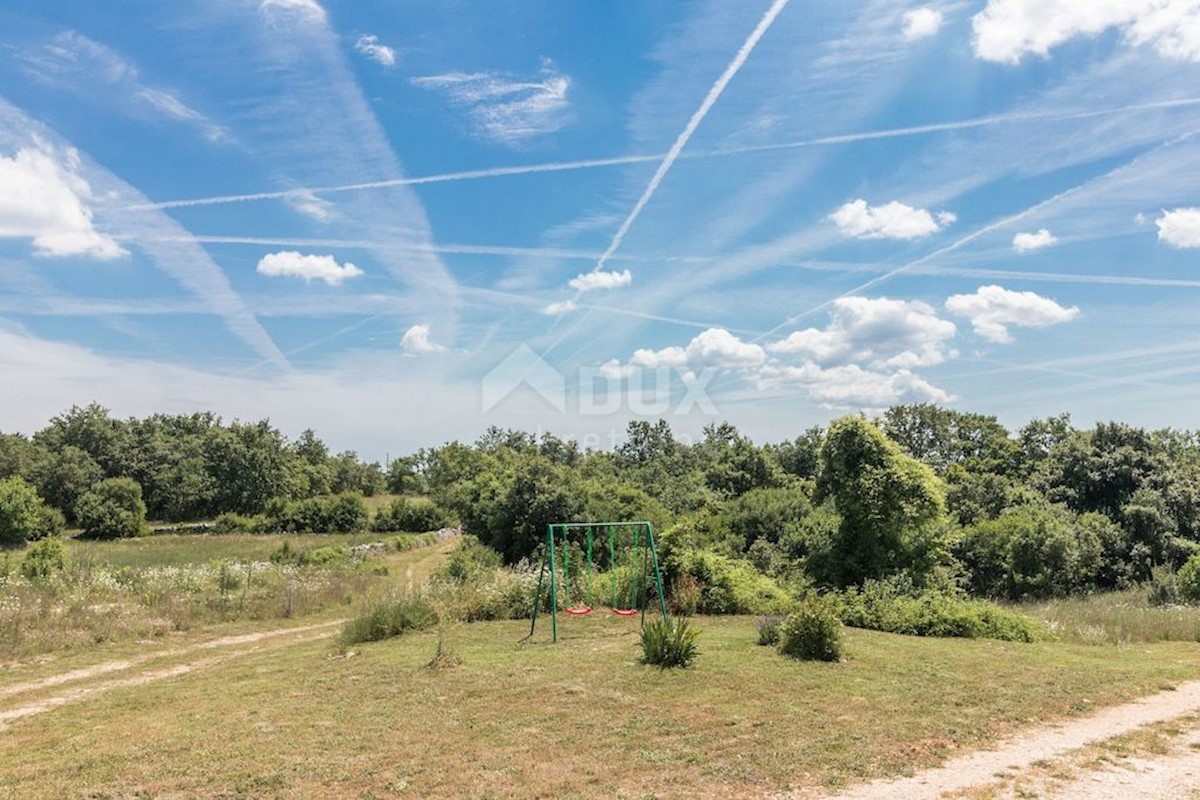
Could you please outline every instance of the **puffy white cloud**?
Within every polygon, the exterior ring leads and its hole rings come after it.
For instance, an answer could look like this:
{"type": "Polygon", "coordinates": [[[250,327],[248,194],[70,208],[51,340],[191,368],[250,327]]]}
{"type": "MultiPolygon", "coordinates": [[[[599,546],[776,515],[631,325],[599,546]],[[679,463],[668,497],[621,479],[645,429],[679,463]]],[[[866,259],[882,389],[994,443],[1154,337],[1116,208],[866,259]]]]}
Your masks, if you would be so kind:
{"type": "Polygon", "coordinates": [[[948,343],[956,336],[956,326],[951,322],[940,318],[932,307],[922,302],[852,296],[838,299],[834,304],[829,325],[823,329],[812,328],[794,332],[785,339],[767,346],[771,353],[783,356],[798,356],[821,365],[838,365],[856,361],[866,361],[878,366],[902,367],[907,368],[940,364],[952,353],[947,350],[948,343]]]}
{"type": "Polygon", "coordinates": [[[578,307],[574,300],[568,300],[550,303],[542,308],[542,313],[551,316],[557,316],[572,312],[578,307]]]}
{"type": "Polygon", "coordinates": [[[1075,319],[1080,313],[1078,307],[1064,307],[1053,300],[1031,292],[1014,292],[995,285],[981,286],[975,293],[950,296],[944,306],[952,313],[968,318],[977,334],[990,341],[1004,344],[1013,340],[1008,328],[1012,326],[1031,327],[1042,327],[1064,323],[1075,319]]]}
{"type": "Polygon", "coordinates": [[[1119,28],[1131,44],[1152,44],[1163,57],[1179,60],[1200,61],[1200,3],[1195,0],[989,0],[988,4],[973,20],[975,50],[978,57],[990,61],[1015,64],[1028,52],[1046,57],[1052,48],[1078,36],[1095,36],[1111,28],[1119,28]]]}
{"type": "Polygon", "coordinates": [[[294,251],[281,251],[264,256],[257,264],[257,273],[273,277],[299,277],[310,283],[314,280],[322,280],[333,287],[339,285],[345,280],[360,276],[364,272],[352,263],[339,264],[332,255],[307,255],[294,251]]]}
{"type": "Polygon", "coordinates": [[[939,31],[943,21],[943,15],[939,11],[928,6],[906,11],[903,16],[904,28],[903,35],[906,40],[912,41],[933,36],[939,31]]]}
{"type": "Polygon", "coordinates": [[[864,369],[856,364],[825,368],[811,362],[799,367],[773,366],[763,369],[758,384],[765,389],[798,386],[813,400],[824,405],[837,408],[878,409],[901,403],[949,403],[957,398],[906,369],[890,373],[864,369]]]}
{"type": "Polygon", "coordinates": [[[701,369],[709,367],[720,369],[740,370],[757,368],[766,362],[767,354],[761,346],[743,341],[729,331],[719,328],[710,328],[693,338],[686,347],[670,346],[660,350],[640,349],[635,352],[629,362],[629,367],[649,369],[666,368],[680,368],[701,369]]]}
{"type": "Polygon", "coordinates": [[[445,347],[431,340],[431,327],[427,324],[415,324],[406,331],[401,340],[401,347],[404,352],[411,355],[416,355],[444,351],[445,347]]]}
{"type": "Polygon", "coordinates": [[[1057,243],[1057,238],[1047,229],[1043,228],[1034,233],[1019,233],[1015,235],[1012,243],[1014,248],[1019,252],[1025,252],[1045,248],[1057,243]]]}
{"type": "Polygon", "coordinates": [[[39,142],[37,147],[21,148],[12,158],[0,156],[0,238],[32,238],[35,255],[46,257],[83,256],[107,260],[129,255],[112,237],[95,230],[93,215],[87,203],[92,197],[91,187],[78,173],[80,162],[78,154],[72,150],[65,151],[60,160],[50,147],[39,142]]]}
{"type": "Polygon", "coordinates": [[[484,138],[510,145],[518,144],[532,138],[560,130],[568,123],[570,103],[567,96],[571,83],[570,77],[559,73],[550,59],[544,59],[538,78],[519,78],[505,73],[489,72],[464,73],[455,72],[412,79],[414,85],[444,92],[454,104],[468,108],[476,133],[484,138]]]}
{"type": "Polygon", "coordinates": [[[896,201],[880,206],[870,206],[864,199],[858,199],[842,206],[828,216],[845,235],[858,238],[873,239],[881,238],[907,240],[922,238],[937,232],[958,219],[951,212],[940,212],[936,218],[928,210],[915,208],[896,201]]]}
{"type": "Polygon", "coordinates": [[[581,274],[570,280],[568,285],[579,292],[587,292],[595,290],[618,288],[629,285],[632,281],[632,275],[629,270],[615,271],[596,270],[588,273],[581,274]]]}
{"type": "Polygon", "coordinates": [[[396,62],[396,51],[391,47],[380,43],[376,35],[362,35],[356,42],[355,49],[366,57],[385,67],[393,67],[396,62]]]}
{"type": "Polygon", "coordinates": [[[1162,215],[1156,222],[1159,231],[1158,236],[1160,240],[1177,248],[1200,248],[1200,208],[1180,208],[1170,211],[1164,211],[1162,215]]]}

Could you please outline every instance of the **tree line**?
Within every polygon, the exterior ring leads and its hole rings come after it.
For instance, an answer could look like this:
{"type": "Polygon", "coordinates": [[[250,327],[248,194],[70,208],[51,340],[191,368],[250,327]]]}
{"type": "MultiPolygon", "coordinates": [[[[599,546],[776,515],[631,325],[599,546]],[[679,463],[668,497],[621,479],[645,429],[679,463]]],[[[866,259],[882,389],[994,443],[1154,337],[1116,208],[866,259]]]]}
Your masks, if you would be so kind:
{"type": "Polygon", "coordinates": [[[471,443],[453,442],[413,453],[386,466],[362,462],[352,450],[335,454],[309,429],[292,442],[266,421],[226,423],[211,413],[115,419],[100,405],[71,408],[30,437],[0,433],[0,507],[21,507],[26,522],[58,513],[71,525],[99,507],[97,493],[125,497],[135,486],[150,518],[177,521],[209,519],[223,513],[277,515],[291,528],[319,507],[301,501],[347,493],[426,494],[436,502],[436,519],[451,515],[511,564],[533,555],[549,521],[647,519],[661,531],[667,557],[700,565],[710,587],[720,582],[719,571],[745,575],[747,568],[780,586],[846,587],[883,579],[956,586],[975,595],[1017,598],[1126,587],[1147,580],[1156,568],[1177,568],[1200,550],[1200,438],[1191,431],[1150,430],[1113,422],[1077,429],[1067,415],[1036,419],[1012,432],[992,417],[925,404],[896,406],[874,419],[851,415],[779,443],[756,444],[728,423],[710,425],[694,445],[679,440],[665,421],[633,421],[613,452],[584,450],[568,439],[493,428],[471,443]],[[27,492],[14,501],[18,481],[27,492]]]}

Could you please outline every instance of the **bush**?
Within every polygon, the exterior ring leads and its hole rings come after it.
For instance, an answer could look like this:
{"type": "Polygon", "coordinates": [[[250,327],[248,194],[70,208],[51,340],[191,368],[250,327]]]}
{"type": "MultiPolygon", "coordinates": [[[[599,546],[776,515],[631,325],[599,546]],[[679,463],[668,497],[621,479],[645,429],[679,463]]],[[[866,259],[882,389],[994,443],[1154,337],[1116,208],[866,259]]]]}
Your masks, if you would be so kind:
{"type": "Polygon", "coordinates": [[[43,580],[64,569],[66,554],[64,545],[60,538],[54,537],[44,539],[35,543],[27,550],[21,563],[21,573],[30,580],[43,580]]]}
{"type": "Polygon", "coordinates": [[[842,653],[841,634],[842,625],[834,612],[826,603],[815,599],[807,601],[781,623],[779,631],[779,650],[783,655],[796,659],[805,660],[839,661],[842,653]]]}
{"type": "Polygon", "coordinates": [[[1175,578],[1175,584],[1179,599],[1186,603],[1192,604],[1200,602],[1200,555],[1193,555],[1177,572],[1175,578]]]}
{"type": "Polygon", "coordinates": [[[217,534],[244,533],[262,533],[267,527],[267,521],[265,517],[260,515],[250,516],[240,514],[233,512],[227,512],[219,515],[214,521],[212,529],[217,534]]]}
{"type": "Polygon", "coordinates": [[[779,644],[781,625],[785,618],[780,615],[767,615],[760,617],[757,621],[757,627],[758,637],[757,644],[761,646],[769,646],[779,644]]]}
{"type": "MultiPolygon", "coordinates": [[[[724,556],[705,550],[675,551],[672,555],[671,572],[676,576],[671,588],[687,588],[689,584],[683,575],[690,576],[701,591],[695,611],[702,614],[768,614],[785,612],[793,602],[790,595],[772,579],[760,573],[749,562],[724,556]]],[[[679,606],[684,598],[672,598],[673,605],[679,606]]]]}
{"type": "Polygon", "coordinates": [[[362,496],[356,492],[349,492],[326,498],[308,498],[292,502],[274,501],[268,506],[269,523],[265,526],[275,531],[301,533],[350,533],[365,530],[367,526],[368,516],[362,496]]]}
{"type": "Polygon", "coordinates": [[[41,523],[40,510],[44,505],[35,490],[21,478],[17,476],[0,480],[0,547],[19,547],[31,538],[35,538],[41,523]]]}
{"type": "Polygon", "coordinates": [[[38,524],[31,538],[35,540],[39,540],[54,537],[61,537],[64,532],[66,523],[65,516],[59,509],[43,504],[38,512],[38,524]]]}
{"type": "Polygon", "coordinates": [[[861,590],[850,589],[836,598],[837,612],[843,622],[848,626],[908,635],[940,637],[983,638],[1007,641],[1033,642],[1048,638],[1048,633],[1033,620],[986,601],[967,599],[935,590],[918,590],[900,580],[887,581],[868,581],[861,590]]]}
{"type": "Polygon", "coordinates": [[[99,539],[112,539],[146,535],[150,532],[146,523],[146,507],[143,501],[141,486],[131,478],[111,478],[100,482],[95,488],[82,496],[75,508],[75,515],[86,536],[99,539]]]}
{"type": "Polygon", "coordinates": [[[341,634],[341,643],[345,646],[366,642],[378,641],[398,636],[410,631],[423,630],[433,627],[439,619],[433,606],[422,594],[408,593],[382,598],[369,605],[363,612],[346,623],[341,634]]]}
{"type": "Polygon", "coordinates": [[[1181,603],[1177,574],[1168,567],[1160,566],[1152,570],[1147,599],[1150,605],[1157,606],[1175,605],[1181,603]]]}
{"type": "Polygon", "coordinates": [[[655,619],[646,623],[641,632],[642,663],[657,666],[661,669],[680,667],[684,669],[693,663],[699,652],[697,641],[699,633],[686,619],[676,617],[674,621],[655,619]]]}

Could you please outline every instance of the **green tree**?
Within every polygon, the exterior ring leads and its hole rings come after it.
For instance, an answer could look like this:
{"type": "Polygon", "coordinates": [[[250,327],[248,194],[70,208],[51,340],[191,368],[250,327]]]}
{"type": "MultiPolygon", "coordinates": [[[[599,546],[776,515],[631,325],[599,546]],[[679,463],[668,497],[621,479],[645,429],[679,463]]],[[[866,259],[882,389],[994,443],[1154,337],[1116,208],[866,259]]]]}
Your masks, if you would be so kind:
{"type": "Polygon", "coordinates": [[[76,519],[75,509],[79,499],[104,477],[103,470],[87,452],[73,445],[64,445],[48,458],[37,463],[32,471],[33,482],[42,498],[51,505],[58,508],[71,520],[76,519]]]}
{"type": "Polygon", "coordinates": [[[831,498],[841,519],[836,535],[830,543],[832,551],[822,562],[835,566],[835,574],[818,576],[821,580],[845,587],[904,570],[923,572],[941,547],[937,530],[944,513],[944,488],[930,468],[906,454],[874,424],[860,417],[850,416],[832,422],[822,448],[816,500],[831,498]]]}
{"type": "Polygon", "coordinates": [[[43,502],[34,489],[19,477],[0,479],[0,547],[8,548],[21,546],[29,539],[36,538],[43,521],[43,502]]]}
{"type": "Polygon", "coordinates": [[[146,522],[146,507],[143,501],[141,488],[136,481],[129,478],[110,478],[101,482],[93,489],[80,498],[76,510],[77,519],[87,536],[100,539],[123,538],[144,535],[149,532],[146,522]]]}

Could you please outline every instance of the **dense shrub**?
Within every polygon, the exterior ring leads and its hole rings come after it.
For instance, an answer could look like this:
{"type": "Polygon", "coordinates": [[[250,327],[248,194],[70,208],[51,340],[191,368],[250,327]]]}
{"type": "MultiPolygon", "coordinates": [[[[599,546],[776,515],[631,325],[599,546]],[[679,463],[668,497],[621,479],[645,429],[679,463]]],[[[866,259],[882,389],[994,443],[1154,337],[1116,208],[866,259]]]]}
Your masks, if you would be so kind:
{"type": "Polygon", "coordinates": [[[146,535],[150,532],[146,522],[146,507],[142,499],[141,486],[130,478],[111,478],[102,481],[93,489],[82,496],[75,508],[76,519],[88,537],[100,539],[114,539],[146,535]]]}
{"type": "Polygon", "coordinates": [[[41,523],[40,509],[44,506],[35,490],[19,477],[0,479],[0,547],[18,547],[31,538],[35,538],[41,523]]]}
{"type": "Polygon", "coordinates": [[[1147,599],[1151,606],[1162,606],[1175,605],[1182,602],[1180,595],[1176,572],[1164,565],[1153,569],[1149,583],[1147,599]]]}
{"type": "Polygon", "coordinates": [[[785,617],[778,615],[765,615],[758,619],[756,625],[758,635],[757,644],[761,646],[767,646],[776,645],[779,643],[781,627],[785,617]]]}
{"type": "Polygon", "coordinates": [[[986,601],[965,599],[948,593],[932,590],[919,591],[901,581],[869,581],[860,589],[848,590],[837,597],[837,613],[845,624],[855,627],[909,635],[943,637],[984,638],[1012,641],[1030,642],[1048,638],[1048,633],[1031,619],[986,601]]]}
{"type": "Polygon", "coordinates": [[[642,663],[657,666],[661,669],[674,668],[686,668],[693,663],[699,652],[697,641],[699,633],[686,619],[676,617],[673,621],[662,619],[654,619],[645,624],[641,631],[642,663]]]}
{"type": "Polygon", "coordinates": [[[432,501],[400,497],[393,500],[388,506],[380,508],[376,513],[371,525],[372,529],[377,532],[425,532],[437,530],[451,526],[454,521],[451,514],[432,501]]]}
{"type": "Polygon", "coordinates": [[[422,595],[413,592],[385,597],[374,601],[356,617],[346,622],[341,635],[341,642],[344,647],[358,643],[378,641],[398,636],[410,631],[427,629],[436,624],[438,617],[433,605],[422,595]]]}
{"type": "MultiPolygon", "coordinates": [[[[688,550],[681,552],[676,551],[671,554],[670,572],[674,575],[672,587],[684,587],[688,585],[683,576],[690,576],[699,588],[699,602],[694,611],[705,614],[757,614],[780,613],[786,611],[792,601],[790,595],[774,581],[761,573],[749,562],[720,555],[704,550],[688,550]]],[[[679,601],[673,600],[673,605],[679,606],[679,601]]]]}
{"type": "Polygon", "coordinates": [[[267,517],[260,515],[244,515],[233,512],[227,512],[219,515],[213,522],[212,529],[215,533],[221,534],[240,533],[261,533],[269,527],[267,517]]]}
{"type": "Polygon", "coordinates": [[[1200,603],[1200,555],[1194,555],[1178,570],[1175,581],[1179,600],[1188,603],[1200,603]]]}
{"type": "Polygon", "coordinates": [[[362,495],[356,492],[350,492],[325,498],[308,498],[296,501],[273,501],[268,507],[267,515],[269,519],[267,527],[274,531],[301,533],[348,533],[366,530],[368,521],[368,516],[362,495]]]}
{"type": "Polygon", "coordinates": [[[841,623],[832,609],[823,601],[816,599],[808,599],[784,619],[779,628],[779,650],[783,655],[801,660],[839,661],[842,653],[841,632],[841,623]]]}
{"type": "Polygon", "coordinates": [[[62,540],[56,536],[40,540],[31,546],[26,552],[21,563],[21,573],[30,580],[43,580],[64,569],[66,561],[66,552],[62,540]]]}
{"type": "Polygon", "coordinates": [[[59,509],[43,504],[38,510],[38,524],[31,537],[34,541],[54,537],[60,537],[64,532],[66,523],[65,516],[59,509]]]}

